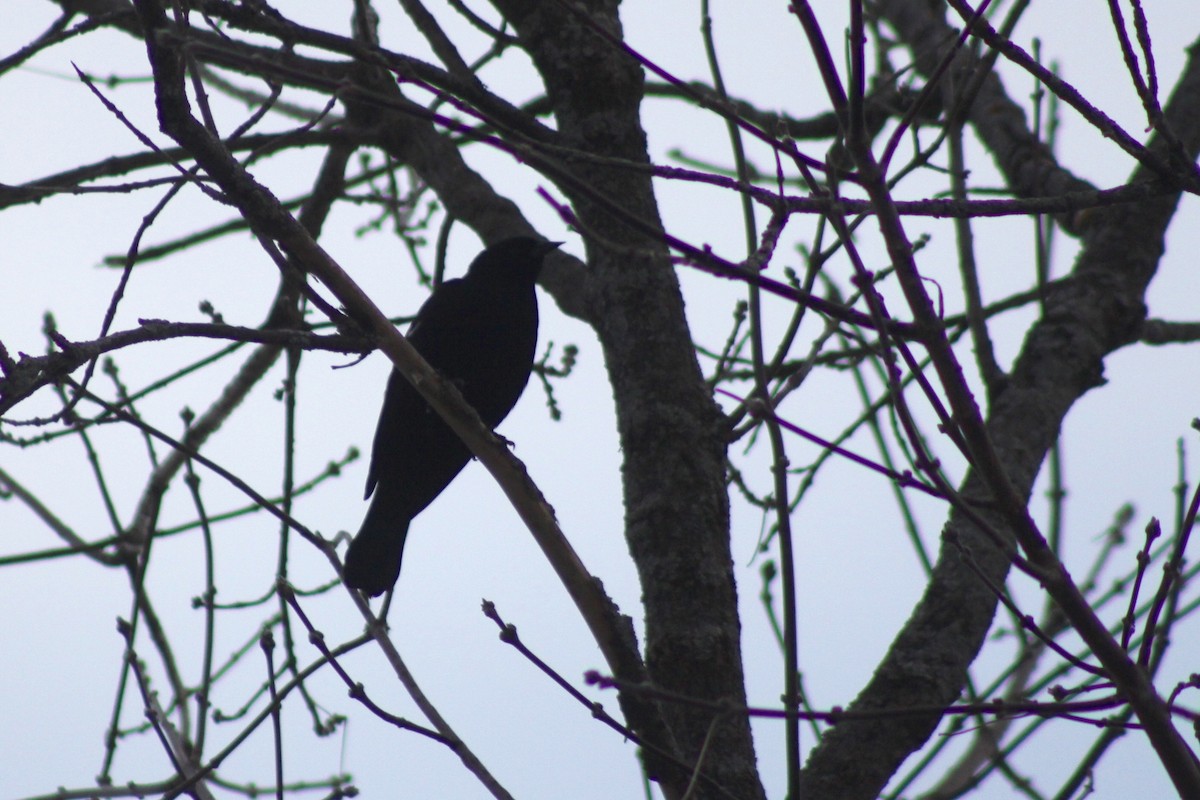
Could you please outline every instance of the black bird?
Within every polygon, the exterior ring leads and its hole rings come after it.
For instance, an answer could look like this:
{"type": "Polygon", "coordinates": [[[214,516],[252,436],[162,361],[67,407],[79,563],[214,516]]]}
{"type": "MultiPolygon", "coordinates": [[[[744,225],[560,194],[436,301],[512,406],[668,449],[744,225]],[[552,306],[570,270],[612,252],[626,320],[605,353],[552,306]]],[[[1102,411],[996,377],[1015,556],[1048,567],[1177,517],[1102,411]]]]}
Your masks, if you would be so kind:
{"type": "MultiPolygon", "coordinates": [[[[546,255],[561,244],[519,236],[499,242],[477,256],[462,279],[448,280],[435,290],[420,309],[408,333],[409,342],[435,370],[454,383],[488,428],[495,428],[513,408],[528,382],[535,354],[538,322],[535,282],[546,255]]],[[[392,587],[398,578],[404,544],[411,519],[432,502],[472,458],[468,448],[400,372],[391,371],[374,441],[364,498],[374,496],[360,530],[351,543],[344,562],[345,584],[375,597],[392,587]]]]}

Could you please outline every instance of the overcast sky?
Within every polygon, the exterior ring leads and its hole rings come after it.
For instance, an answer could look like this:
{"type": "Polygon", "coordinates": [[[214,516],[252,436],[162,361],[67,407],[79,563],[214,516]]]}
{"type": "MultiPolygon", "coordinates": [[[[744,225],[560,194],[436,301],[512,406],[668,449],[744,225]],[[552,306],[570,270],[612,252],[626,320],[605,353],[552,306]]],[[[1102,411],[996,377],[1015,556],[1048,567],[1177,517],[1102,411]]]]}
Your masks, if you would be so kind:
{"type": "MultiPolygon", "coordinates": [[[[400,650],[424,690],[516,797],[638,798],[641,784],[633,749],[496,639],[496,628],[478,612],[481,598],[492,599],[533,650],[575,683],[604,663],[547,564],[485,470],[474,464],[413,525],[391,618],[400,650]]],[[[7,567],[0,582],[0,707],[0,797],[27,797],[90,784],[99,770],[123,647],[115,621],[130,614],[125,574],[76,558],[7,567]]],[[[868,677],[924,586],[883,481],[847,463],[834,463],[793,521],[801,532],[801,637],[806,686],[816,707],[848,704],[868,677]]],[[[1068,566],[1083,570],[1120,503],[1136,504],[1136,532],[1153,516],[1173,519],[1178,444],[1195,416],[1200,350],[1136,347],[1116,354],[1107,365],[1108,385],[1085,396],[1066,424],[1068,566]]],[[[639,625],[639,588],[621,533],[619,455],[601,351],[588,327],[563,315],[543,293],[541,347],[575,344],[581,349],[576,375],[555,387],[564,420],[552,423],[536,381],[501,429],[551,503],[584,562],[639,625]]],[[[159,189],[136,193],[65,196],[6,210],[0,233],[0,337],[11,354],[44,352],[43,315],[51,311],[68,339],[94,339],[120,273],[100,263],[127,250],[141,219],[163,194],[159,189]]],[[[0,79],[0,183],[19,184],[142,146],[75,76],[71,64],[99,78],[145,76],[145,52],[135,41],[105,32],[52,49],[0,79]]],[[[289,780],[351,772],[368,797],[386,797],[399,775],[407,797],[481,798],[485,792],[444,747],[394,730],[356,707],[331,671],[315,676],[310,690],[328,710],[352,716],[343,732],[318,741],[300,703],[285,704],[289,780]]],[[[198,303],[209,300],[229,323],[258,325],[277,282],[276,269],[251,237],[240,233],[135,270],[113,329],[135,328],[140,317],[202,322],[198,303]]],[[[800,28],[782,8],[717,2],[712,9],[729,92],[800,118],[826,110],[800,28]]],[[[378,353],[349,369],[352,357],[307,352],[300,373],[298,478],[306,481],[353,446],[367,451],[389,364],[378,353]]],[[[1145,121],[1100,4],[1036,2],[1013,38],[1028,50],[1039,36],[1043,62],[1060,61],[1064,76],[1134,135],[1143,135],[1145,121]]],[[[113,533],[81,445],[74,437],[43,448],[0,447],[0,467],[18,478],[86,539],[113,533]]],[[[343,205],[330,217],[322,243],[390,315],[412,314],[424,297],[396,240],[387,234],[355,235],[371,210],[343,205]]],[[[267,496],[280,487],[283,407],[271,394],[284,378],[282,362],[205,450],[267,496]]],[[[205,584],[199,536],[162,540],[147,582],[192,682],[203,635],[202,614],[190,606],[205,584]]],[[[734,495],[734,540],[751,703],[776,705],[781,661],[759,603],[755,546],[765,521],[734,495]]],[[[683,79],[707,79],[695,2],[629,0],[622,13],[630,43],[683,79]]],[[[278,527],[263,513],[217,527],[221,602],[263,595],[274,576],[278,527]]],[[[733,258],[744,256],[737,198],[690,186],[660,185],[665,224],[675,235],[733,258]]],[[[1200,288],[1196,198],[1185,197],[1149,298],[1152,316],[1194,320],[1200,288]]],[[[643,115],[655,159],[668,164],[673,147],[693,158],[728,163],[724,126],[707,114],[648,99],[643,115]]],[[[1030,221],[1015,218],[977,226],[984,290],[993,300],[1030,283],[1030,221]]],[[[295,506],[298,519],[327,536],[358,528],[366,460],[361,458],[295,506]]],[[[475,149],[470,156],[546,235],[583,257],[582,243],[533,192],[542,182],[504,156],[475,149]]],[[[1058,149],[1065,166],[1104,189],[1122,183],[1132,170],[1131,160],[1067,113],[1058,149]]],[[[130,428],[95,433],[119,517],[128,525],[148,471],[144,444],[130,428]]],[[[1170,783],[1137,734],[1127,736],[1104,766],[1100,798],[1168,796],[1170,783]]],[[[1161,85],[1171,87],[1199,27],[1191,0],[1167,0],[1148,7],[1161,85]]],[[[718,349],[726,337],[737,286],[683,270],[681,276],[696,342],[718,349]]],[[[244,357],[239,356],[142,403],[141,413],[169,433],[180,433],[179,408],[205,409],[244,357]]],[[[221,345],[178,341],[129,349],[117,355],[123,381],[138,388],[221,345]]],[[[229,211],[190,189],[169,206],[143,242],[149,246],[230,218],[229,211]]],[[[808,391],[795,421],[831,439],[858,413],[848,383],[808,391]]],[[[388,711],[420,718],[377,650],[367,646],[345,662],[388,711]]],[[[0,557],[60,545],[21,503],[0,501],[0,557]]],[[[954,302],[957,284],[952,233],[946,221],[912,220],[908,234],[934,237],[919,263],[954,302]]],[[[1021,767],[1054,785],[1095,733],[1082,728],[1050,745],[1021,750],[1021,767]]],[[[25,44],[56,16],[46,0],[8,0],[0,56],[25,44]]],[[[166,775],[171,770],[152,735],[123,742],[113,775],[119,781],[166,775]]],[[[282,199],[305,192],[315,171],[317,153],[262,163],[254,171],[282,199]]],[[[362,622],[342,592],[306,604],[331,643],[359,633],[362,622]]],[[[216,650],[218,662],[253,638],[268,611],[259,607],[222,615],[216,650]]],[[[270,735],[266,726],[222,770],[239,780],[270,781],[270,735]]],[[[162,146],[145,82],[104,89],[130,120],[162,146]]],[[[781,728],[756,724],[758,754],[770,797],[783,796],[781,728]]],[[[225,684],[217,705],[231,715],[263,681],[261,658],[254,652],[225,684]]],[[[535,94],[520,65],[503,63],[484,76],[491,88],[518,102],[535,94]]],[[[308,589],[333,578],[325,559],[297,545],[290,575],[308,589]]],[[[423,41],[388,7],[381,35],[392,49],[427,57],[423,41]]],[[[1178,631],[1168,674],[1180,678],[1198,669],[1195,624],[1178,631]]],[[[201,473],[209,513],[240,507],[246,499],[210,473],[201,473]]],[[[450,240],[449,274],[459,275],[481,244],[462,226],[450,240]]],[[[168,493],[163,525],[195,518],[181,483],[168,493]]],[[[1017,314],[997,344],[1004,365],[1016,354],[1028,316],[1017,314]]],[[[918,499],[927,547],[935,548],[944,508],[918,499]]],[[[26,420],[56,409],[56,399],[45,389],[9,415],[26,420]]],[[[345,29],[346,3],[325,22],[309,3],[279,2],[285,13],[304,8],[314,23],[345,29]]],[[[1034,90],[1031,78],[1001,64],[1008,92],[1019,102],[1034,90]]],[[[977,184],[995,170],[977,149],[968,156],[977,184]]],[[[1059,237],[1058,274],[1070,267],[1075,242],[1059,237]]],[[[917,178],[901,187],[904,197],[920,197],[932,185],[917,178]]],[[[242,729],[230,722],[210,732],[218,746],[242,729]]],[[[1042,609],[1035,587],[1018,585],[1031,613],[1042,609]]],[[[231,128],[246,109],[218,98],[231,128]]],[[[123,721],[134,725],[142,703],[129,695],[123,721]]],[[[841,19],[829,16],[826,31],[840,47],[841,19]]],[[[770,324],[783,324],[788,308],[769,304],[770,324]]],[[[1003,664],[999,658],[978,668],[983,683],[1003,664]]],[[[616,695],[586,690],[615,712],[616,695]]],[[[957,478],[947,442],[934,443],[957,478]]],[[[306,664],[317,656],[302,640],[297,648],[306,664]]],[[[776,266],[801,267],[792,249],[776,266]]],[[[1036,495],[1032,509],[1043,520],[1047,503],[1036,495]]],[[[865,251],[879,255],[878,244],[864,234],[865,251]]],[[[792,244],[811,229],[798,224],[792,244]]]]}

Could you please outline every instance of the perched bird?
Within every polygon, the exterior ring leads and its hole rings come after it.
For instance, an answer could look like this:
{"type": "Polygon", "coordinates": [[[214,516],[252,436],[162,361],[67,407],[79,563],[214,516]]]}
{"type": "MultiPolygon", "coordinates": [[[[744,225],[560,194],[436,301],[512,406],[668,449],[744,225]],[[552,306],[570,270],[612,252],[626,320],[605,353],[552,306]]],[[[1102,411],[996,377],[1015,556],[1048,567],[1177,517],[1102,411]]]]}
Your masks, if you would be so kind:
{"type": "MultiPolygon", "coordinates": [[[[494,428],[509,414],[527,384],[534,361],[538,323],[535,283],[545,256],[561,244],[519,236],[505,240],[485,249],[470,265],[465,276],[439,285],[420,309],[408,333],[409,342],[436,371],[454,383],[488,428],[494,428]]],[[[344,566],[345,584],[375,597],[395,585],[410,521],[438,496],[472,458],[469,449],[399,371],[391,371],[375,436],[364,498],[373,498],[361,527],[347,551],[344,566]]]]}

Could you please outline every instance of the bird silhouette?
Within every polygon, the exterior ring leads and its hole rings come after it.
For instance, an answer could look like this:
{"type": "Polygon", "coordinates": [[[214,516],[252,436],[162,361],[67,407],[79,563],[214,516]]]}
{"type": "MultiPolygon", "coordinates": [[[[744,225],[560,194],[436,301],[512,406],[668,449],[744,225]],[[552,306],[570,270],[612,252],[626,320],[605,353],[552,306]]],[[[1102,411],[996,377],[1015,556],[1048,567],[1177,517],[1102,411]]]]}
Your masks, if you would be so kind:
{"type": "MultiPolygon", "coordinates": [[[[406,336],[411,344],[433,368],[455,385],[489,428],[497,426],[511,411],[528,382],[535,354],[539,318],[534,285],[546,255],[562,244],[518,236],[490,246],[474,259],[463,278],[447,281],[436,288],[418,312],[406,336]]],[[[468,448],[399,371],[392,369],[375,435],[364,497],[372,499],[360,529],[345,555],[344,578],[346,585],[376,597],[392,587],[397,580],[410,521],[445,489],[472,457],[468,448]]]]}

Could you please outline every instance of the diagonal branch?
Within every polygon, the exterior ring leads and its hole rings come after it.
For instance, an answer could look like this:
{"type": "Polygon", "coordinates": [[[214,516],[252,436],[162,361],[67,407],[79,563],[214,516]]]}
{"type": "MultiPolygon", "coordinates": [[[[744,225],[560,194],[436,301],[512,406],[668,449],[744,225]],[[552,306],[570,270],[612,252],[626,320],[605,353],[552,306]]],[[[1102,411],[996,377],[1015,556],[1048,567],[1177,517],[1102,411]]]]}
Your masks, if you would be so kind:
{"type": "MultiPolygon", "coordinates": [[[[1060,563],[1046,549],[1025,511],[1033,482],[1067,412],[1084,393],[1101,384],[1105,357],[1135,339],[1146,315],[1144,294],[1163,253],[1163,237],[1179,202],[1179,192],[1147,202],[1098,211],[1084,234],[1084,248],[1070,278],[1047,296],[1044,316],[1031,330],[1006,388],[998,395],[986,421],[977,419],[947,350],[939,370],[975,459],[961,492],[996,529],[1009,531],[1044,574],[1044,584],[1135,712],[1182,797],[1200,795],[1200,772],[1188,747],[1173,726],[1168,707],[1145,675],[1097,619],[1060,563]]],[[[994,594],[972,575],[974,569],[998,586],[1009,570],[1009,562],[962,513],[952,513],[943,535],[943,548],[926,592],[852,709],[867,710],[952,702],[965,682],[966,672],[991,624],[996,602],[994,594]]],[[[939,713],[889,726],[854,721],[833,728],[811,756],[804,775],[806,796],[875,797],[902,761],[925,742],[940,720],[939,713]]],[[[1185,141],[1191,160],[1200,152],[1200,51],[1194,50],[1164,114],[1167,122],[1185,141]]],[[[1156,162],[1165,158],[1166,143],[1156,137],[1149,146],[1156,162]]],[[[914,270],[907,290],[911,303],[920,287],[914,270]]],[[[1130,180],[1146,180],[1153,171],[1140,166],[1130,180]]],[[[888,199],[876,194],[882,215],[888,199]]],[[[921,324],[921,301],[912,306],[921,324]]],[[[893,213],[891,223],[898,230],[899,218],[893,213]]],[[[893,246],[893,257],[907,258],[893,246]]]]}
{"type": "MultiPolygon", "coordinates": [[[[579,610],[610,667],[615,672],[642,681],[644,673],[628,619],[620,615],[599,584],[584,568],[561,533],[552,511],[508,447],[486,428],[452,385],[441,379],[420,357],[389,320],[266,188],[259,184],[192,115],[184,88],[184,63],[162,7],[153,0],[138,0],[136,5],[146,34],[148,56],[154,75],[159,119],[162,129],[190,153],[211,178],[239,208],[259,236],[277,242],[281,250],[306,271],[321,280],[362,327],[377,338],[381,349],[459,436],[497,480],[539,542],[579,610]]],[[[491,783],[481,762],[472,765],[484,783],[491,783]]]]}

